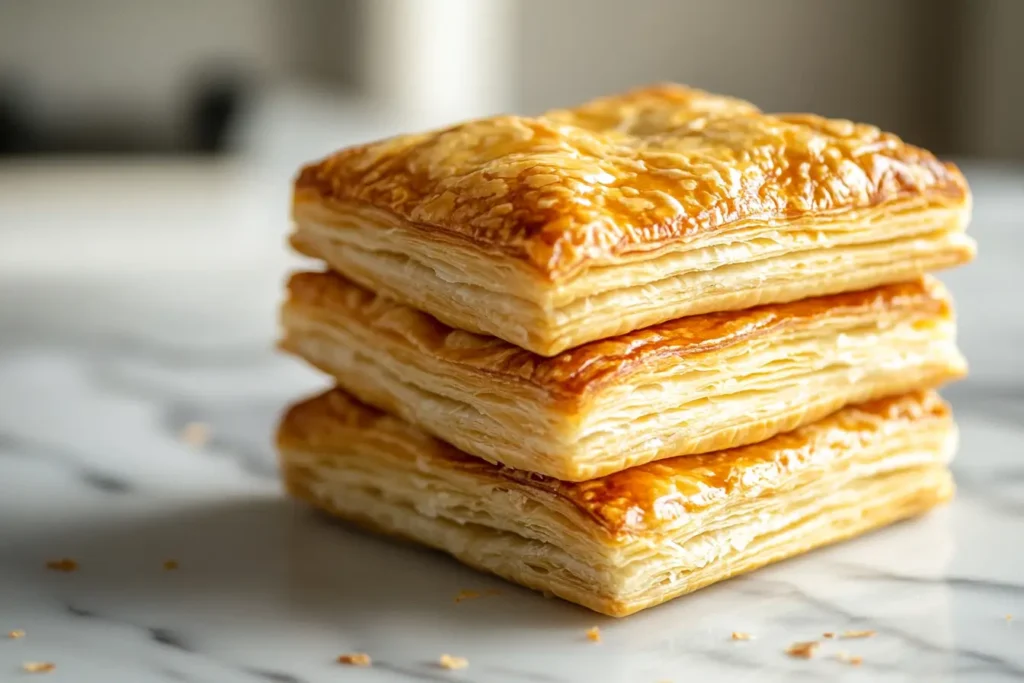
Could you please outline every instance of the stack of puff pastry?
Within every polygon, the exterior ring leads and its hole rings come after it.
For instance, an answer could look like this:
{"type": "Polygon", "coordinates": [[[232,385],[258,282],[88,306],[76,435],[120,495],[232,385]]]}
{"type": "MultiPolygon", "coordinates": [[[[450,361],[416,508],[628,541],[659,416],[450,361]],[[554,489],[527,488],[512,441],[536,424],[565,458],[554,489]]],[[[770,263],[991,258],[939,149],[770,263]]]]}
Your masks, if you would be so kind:
{"type": "Polygon", "coordinates": [[[282,348],[331,375],[337,387],[289,408],[277,435],[283,475],[290,494],[358,525],[444,550],[467,564],[606,614],[623,616],[754,568],[924,512],[951,496],[955,425],[934,388],[963,374],[949,294],[928,272],[970,261],[970,191],[957,168],[872,126],[808,115],[767,115],[748,102],[664,84],[535,117],[501,116],[345,149],[301,170],[294,187],[292,246],[327,268],[293,275],[284,307],[282,348]]]}

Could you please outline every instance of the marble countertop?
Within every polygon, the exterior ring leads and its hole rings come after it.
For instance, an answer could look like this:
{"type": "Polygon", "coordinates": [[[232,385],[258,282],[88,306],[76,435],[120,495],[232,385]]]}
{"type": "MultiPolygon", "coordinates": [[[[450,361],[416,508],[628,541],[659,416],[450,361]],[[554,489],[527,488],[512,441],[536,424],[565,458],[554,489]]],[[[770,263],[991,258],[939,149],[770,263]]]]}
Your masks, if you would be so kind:
{"type": "Polygon", "coordinates": [[[0,168],[0,681],[36,680],[20,669],[29,660],[56,664],[43,680],[58,682],[314,683],[332,681],[650,681],[733,680],[1011,681],[1024,678],[1024,367],[1018,357],[1024,331],[1018,272],[1023,258],[1024,170],[968,167],[976,195],[975,233],[983,248],[979,261],[945,278],[958,296],[963,346],[972,363],[972,377],[947,391],[961,424],[962,446],[955,467],[960,492],[954,503],[930,516],[754,573],[624,620],[605,618],[465,569],[444,556],[366,536],[326,521],[286,500],[278,488],[270,436],[282,405],[325,384],[316,374],[272,350],[281,278],[294,263],[282,250],[288,170],[242,171],[230,164],[138,165],[43,165],[0,168]],[[789,643],[849,629],[877,630],[873,639],[827,641],[816,659],[799,661],[783,654],[789,643]],[[342,667],[334,658],[352,650],[369,652],[375,664],[369,669],[342,667]],[[468,669],[448,672],[435,665],[442,652],[468,658],[468,669]],[[181,434],[191,422],[207,425],[206,443],[190,444],[181,434]],[[46,562],[67,557],[80,563],[75,573],[48,571],[46,562]],[[459,591],[495,588],[499,593],[455,604],[459,591]],[[840,650],[864,657],[858,668],[834,658],[840,650]],[[588,642],[585,631],[597,625],[602,642],[588,642]],[[735,643],[732,631],[750,632],[755,640],[735,643]],[[1,637],[15,628],[27,632],[20,640],[1,637]]]}

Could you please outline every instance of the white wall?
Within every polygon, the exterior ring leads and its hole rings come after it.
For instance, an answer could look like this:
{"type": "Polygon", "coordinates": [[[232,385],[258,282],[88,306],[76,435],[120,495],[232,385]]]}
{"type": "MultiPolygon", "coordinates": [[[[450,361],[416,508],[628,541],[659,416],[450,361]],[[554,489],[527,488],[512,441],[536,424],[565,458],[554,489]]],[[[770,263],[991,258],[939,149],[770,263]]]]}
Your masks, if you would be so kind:
{"type": "Polygon", "coordinates": [[[669,79],[745,98],[770,111],[814,110],[830,115],[864,120],[896,130],[908,127],[914,114],[914,102],[906,91],[914,86],[915,62],[909,54],[920,17],[911,12],[916,3],[905,0],[861,0],[857,2],[812,0],[520,0],[522,67],[519,87],[527,110],[537,111],[648,82],[669,79]]]}
{"type": "Polygon", "coordinates": [[[369,0],[364,11],[367,51],[365,57],[366,71],[364,78],[368,93],[389,110],[402,112],[415,128],[426,128],[448,124],[455,120],[500,113],[516,106],[510,95],[515,29],[515,0],[369,0]]]}
{"type": "MultiPolygon", "coordinates": [[[[18,73],[29,87],[35,112],[46,126],[148,127],[158,142],[179,136],[192,69],[219,60],[241,64],[257,78],[291,80],[297,75],[332,76],[362,82],[381,107],[419,127],[499,110],[536,112],[653,81],[674,80],[749,99],[768,111],[807,110],[874,123],[927,145],[953,137],[957,148],[985,155],[1024,158],[1024,40],[1024,0],[0,0],[0,73],[18,73]],[[363,22],[346,30],[346,16],[363,22]]],[[[346,114],[326,114],[333,122],[346,114]]]]}
{"type": "MultiPolygon", "coordinates": [[[[347,93],[373,99],[383,115],[397,116],[415,129],[516,108],[509,95],[512,47],[516,24],[511,0],[364,0],[361,5],[351,0],[0,0],[0,77],[15,73],[25,85],[34,118],[49,129],[114,127],[124,131],[145,129],[148,142],[168,142],[180,136],[197,70],[211,66],[239,66],[245,74],[274,86],[333,77],[335,90],[343,90],[345,78],[365,85],[363,93],[347,93]]],[[[335,117],[344,121],[350,114],[342,108],[335,117]]]]}
{"type": "Polygon", "coordinates": [[[957,103],[960,112],[962,145],[978,153],[989,157],[1024,159],[1024,0],[973,0],[971,19],[967,25],[968,60],[960,75],[963,96],[957,103]]]}

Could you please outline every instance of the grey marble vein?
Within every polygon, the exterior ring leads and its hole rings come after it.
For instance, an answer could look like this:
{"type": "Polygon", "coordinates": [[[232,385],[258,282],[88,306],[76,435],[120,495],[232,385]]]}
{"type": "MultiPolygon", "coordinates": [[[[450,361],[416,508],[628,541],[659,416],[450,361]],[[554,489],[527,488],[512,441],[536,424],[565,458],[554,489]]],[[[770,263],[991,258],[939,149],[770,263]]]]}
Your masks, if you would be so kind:
{"type": "Polygon", "coordinates": [[[865,566],[850,564],[832,564],[837,567],[843,567],[846,571],[845,575],[858,581],[867,582],[887,582],[926,586],[944,586],[957,589],[992,592],[1000,595],[1011,594],[1019,594],[1024,596],[1024,583],[1014,583],[992,579],[955,576],[940,576],[936,577],[901,574],[865,566]]]}
{"type": "MultiPolygon", "coordinates": [[[[408,680],[448,682],[457,681],[464,683],[479,683],[484,680],[467,670],[460,671],[453,673],[440,668],[437,662],[421,662],[415,667],[397,665],[383,661],[374,661],[372,668],[394,674],[408,680]]],[[[506,678],[506,680],[515,680],[530,681],[529,674],[525,677],[520,672],[512,671],[513,678],[506,678]]]]}
{"type": "MultiPolygon", "coordinates": [[[[273,683],[307,683],[304,679],[286,672],[229,663],[220,658],[211,656],[192,644],[179,632],[170,628],[158,626],[143,626],[133,621],[102,614],[74,603],[65,603],[64,611],[77,619],[92,620],[123,626],[145,633],[148,640],[160,647],[181,653],[202,657],[228,669],[242,673],[251,679],[266,681],[273,683]]],[[[180,671],[163,668],[161,674],[174,680],[190,681],[194,679],[180,671]]]]}
{"type": "Polygon", "coordinates": [[[244,668],[243,670],[254,678],[272,683],[305,683],[304,679],[284,672],[266,670],[255,668],[244,668]]]}
{"type": "Polygon", "coordinates": [[[120,370],[117,364],[109,360],[91,365],[93,381],[99,387],[114,394],[148,402],[157,407],[161,415],[161,422],[168,438],[178,440],[184,429],[189,423],[200,423],[210,427],[210,439],[200,447],[204,452],[217,457],[224,457],[236,463],[244,472],[260,478],[277,477],[276,460],[271,448],[270,427],[274,424],[282,409],[283,400],[269,401],[233,401],[228,405],[187,395],[159,383],[136,378],[120,370]],[[242,424],[249,429],[236,435],[224,428],[222,423],[229,420],[236,424],[242,424]]]}
{"type": "Polygon", "coordinates": [[[73,473],[79,481],[91,489],[106,493],[123,494],[131,492],[134,488],[125,478],[83,462],[75,453],[41,441],[0,431],[0,457],[29,459],[48,463],[73,473]]]}
{"type": "Polygon", "coordinates": [[[1024,677],[1024,664],[1019,664],[1004,657],[961,645],[936,643],[909,630],[900,627],[886,619],[845,609],[834,603],[812,596],[795,585],[787,584],[789,595],[794,599],[812,607],[823,614],[832,615],[837,621],[847,623],[851,629],[872,629],[881,637],[887,636],[898,639],[902,644],[907,645],[916,651],[954,657],[959,660],[954,667],[954,672],[973,667],[977,671],[1015,677],[1024,677]]]}
{"type": "Polygon", "coordinates": [[[185,652],[195,652],[194,648],[188,645],[181,635],[170,629],[159,627],[149,627],[147,630],[150,640],[160,645],[185,652]]]}

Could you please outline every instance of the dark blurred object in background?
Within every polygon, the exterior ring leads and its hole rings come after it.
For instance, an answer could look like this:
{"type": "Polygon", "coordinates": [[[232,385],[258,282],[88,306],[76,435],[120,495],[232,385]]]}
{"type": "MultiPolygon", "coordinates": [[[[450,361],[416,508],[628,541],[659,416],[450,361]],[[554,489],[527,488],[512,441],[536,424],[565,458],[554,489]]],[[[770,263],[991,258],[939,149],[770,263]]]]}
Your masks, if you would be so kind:
{"type": "Polygon", "coordinates": [[[188,148],[193,152],[207,154],[224,152],[227,146],[227,141],[232,125],[237,121],[245,101],[246,85],[241,77],[226,75],[204,78],[196,89],[190,116],[188,118],[188,129],[190,137],[188,148]]]}
{"type": "Polygon", "coordinates": [[[38,143],[31,127],[29,114],[25,111],[21,105],[25,100],[10,81],[0,78],[0,155],[27,153],[34,151],[38,148],[38,143]]]}
{"type": "Polygon", "coordinates": [[[244,144],[277,138],[284,147],[295,147],[296,133],[343,144],[373,128],[356,120],[387,121],[386,126],[420,127],[505,110],[535,112],[653,81],[672,80],[751,100],[766,110],[806,111],[870,122],[946,155],[1024,159],[1024,131],[1018,116],[1024,108],[1024,0],[215,0],[0,0],[0,154],[68,153],[215,153],[234,151],[247,122],[261,122],[244,144]]]}

